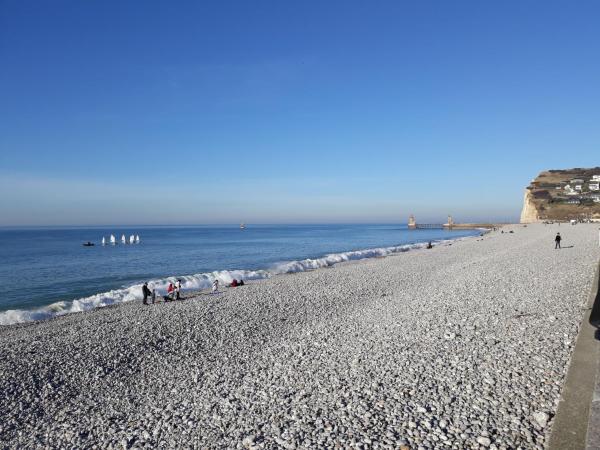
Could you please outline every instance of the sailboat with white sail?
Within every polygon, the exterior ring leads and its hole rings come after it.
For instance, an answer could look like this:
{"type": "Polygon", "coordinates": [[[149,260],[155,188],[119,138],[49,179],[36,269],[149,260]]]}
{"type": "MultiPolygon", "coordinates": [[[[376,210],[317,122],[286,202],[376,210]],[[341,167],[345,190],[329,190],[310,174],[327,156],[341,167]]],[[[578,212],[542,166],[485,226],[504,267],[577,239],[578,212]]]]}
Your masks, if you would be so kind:
{"type": "MultiPolygon", "coordinates": [[[[131,245],[140,243],[140,235],[132,234],[127,237],[125,234],[122,234],[120,240],[123,245],[129,244],[131,245]]],[[[108,241],[107,241],[106,237],[103,236],[101,241],[103,246],[108,244],[115,245],[117,244],[117,240],[114,234],[111,234],[108,241]]]]}

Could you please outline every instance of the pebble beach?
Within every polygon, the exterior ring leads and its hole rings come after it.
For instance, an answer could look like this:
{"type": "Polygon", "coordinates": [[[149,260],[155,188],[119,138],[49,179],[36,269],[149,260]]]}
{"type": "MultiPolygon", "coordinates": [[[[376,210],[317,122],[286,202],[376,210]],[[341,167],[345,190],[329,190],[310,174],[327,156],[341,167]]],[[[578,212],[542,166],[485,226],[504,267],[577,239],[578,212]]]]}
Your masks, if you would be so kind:
{"type": "Polygon", "coordinates": [[[48,321],[0,327],[0,448],[234,448],[477,449],[545,449],[582,316],[600,256],[597,224],[508,225],[482,236],[389,256],[339,264],[332,267],[270,278],[237,288],[224,288],[217,296],[202,291],[181,301],[144,306],[139,301],[63,316],[48,321]],[[554,235],[559,231],[563,237],[562,250],[554,250],[554,235]]]}

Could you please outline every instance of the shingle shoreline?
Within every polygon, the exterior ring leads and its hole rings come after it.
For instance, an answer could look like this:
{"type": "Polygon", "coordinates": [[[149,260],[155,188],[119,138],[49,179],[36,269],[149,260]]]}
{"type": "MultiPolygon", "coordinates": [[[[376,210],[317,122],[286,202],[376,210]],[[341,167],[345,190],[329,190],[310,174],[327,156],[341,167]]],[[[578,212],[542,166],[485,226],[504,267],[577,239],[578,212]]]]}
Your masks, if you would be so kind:
{"type": "Polygon", "coordinates": [[[465,239],[454,244],[272,279],[179,302],[149,306],[126,304],[32,324],[0,328],[0,445],[9,447],[148,448],[442,448],[545,448],[600,252],[597,246],[597,224],[572,226],[510,226],[481,238],[465,239]],[[563,236],[563,250],[553,250],[553,236],[559,230],[563,236]]]}

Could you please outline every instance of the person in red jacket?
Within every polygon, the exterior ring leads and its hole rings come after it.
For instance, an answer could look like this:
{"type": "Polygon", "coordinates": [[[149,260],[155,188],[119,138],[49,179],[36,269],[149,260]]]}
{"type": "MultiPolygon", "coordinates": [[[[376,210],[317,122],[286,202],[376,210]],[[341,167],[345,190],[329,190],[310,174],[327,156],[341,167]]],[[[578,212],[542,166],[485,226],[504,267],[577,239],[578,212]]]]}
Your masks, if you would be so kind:
{"type": "Polygon", "coordinates": [[[174,291],[175,291],[173,283],[169,283],[169,285],[167,291],[168,296],[170,300],[173,300],[174,298],[174,291]]]}
{"type": "Polygon", "coordinates": [[[233,279],[233,280],[230,285],[232,287],[236,287],[238,286],[238,282],[237,279],[233,279]]]}

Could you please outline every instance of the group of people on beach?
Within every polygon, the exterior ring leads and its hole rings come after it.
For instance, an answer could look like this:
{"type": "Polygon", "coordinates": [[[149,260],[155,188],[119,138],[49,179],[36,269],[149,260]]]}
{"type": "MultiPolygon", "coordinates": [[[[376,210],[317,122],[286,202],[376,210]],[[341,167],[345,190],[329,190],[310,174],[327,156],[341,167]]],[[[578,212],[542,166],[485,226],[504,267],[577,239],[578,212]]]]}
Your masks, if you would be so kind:
{"type": "Polygon", "coordinates": [[[230,283],[230,287],[233,287],[244,286],[245,283],[244,283],[243,279],[240,279],[239,281],[236,279],[232,279],[234,280],[230,283]]]}
{"type": "MultiPolygon", "coordinates": [[[[181,299],[181,280],[177,279],[175,283],[170,282],[167,288],[167,295],[163,296],[164,302],[167,302],[181,299]]],[[[153,305],[156,301],[156,289],[150,290],[146,281],[142,286],[143,302],[144,305],[149,305],[148,301],[150,298],[153,305]]],[[[234,279],[229,285],[229,287],[233,287],[244,286],[245,284],[243,279],[238,280],[234,279]]],[[[212,283],[212,293],[217,295],[219,287],[219,280],[215,279],[212,283]]]]}
{"type": "MultiPolygon", "coordinates": [[[[233,279],[231,283],[230,282],[229,287],[233,287],[244,286],[245,283],[244,283],[243,279],[237,280],[238,279],[233,279]]],[[[212,293],[214,294],[218,293],[219,281],[218,279],[215,279],[212,284],[212,293]]]]}
{"type": "Polygon", "coordinates": [[[182,280],[178,279],[175,284],[171,283],[169,283],[167,290],[167,296],[163,296],[163,299],[166,301],[180,300],[181,286],[181,281],[182,280]]]}
{"type": "Polygon", "coordinates": [[[156,290],[154,289],[150,290],[147,282],[145,282],[142,287],[143,299],[143,304],[146,305],[148,304],[148,298],[150,297],[152,301],[152,304],[154,304],[156,299],[156,290]]]}
{"type": "MultiPolygon", "coordinates": [[[[170,282],[167,288],[167,295],[163,296],[163,300],[166,302],[170,301],[179,300],[181,297],[181,280],[179,279],[174,283],[170,282]]],[[[142,287],[143,301],[143,305],[148,305],[148,299],[151,299],[153,305],[156,301],[156,289],[150,289],[145,281],[142,287]]]]}

